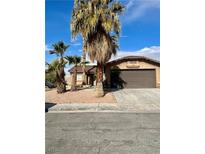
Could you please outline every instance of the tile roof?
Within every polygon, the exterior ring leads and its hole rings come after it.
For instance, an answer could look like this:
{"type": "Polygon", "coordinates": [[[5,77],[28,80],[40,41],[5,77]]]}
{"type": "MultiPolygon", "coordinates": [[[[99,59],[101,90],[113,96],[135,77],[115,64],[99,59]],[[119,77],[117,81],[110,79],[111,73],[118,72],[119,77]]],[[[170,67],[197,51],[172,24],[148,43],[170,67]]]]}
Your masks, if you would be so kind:
{"type": "Polygon", "coordinates": [[[156,60],[143,56],[125,56],[127,57],[123,57],[110,61],[106,63],[108,64],[112,64],[120,61],[133,60],[144,60],[152,62],[158,65],[160,65],[160,62],[156,60]]]}
{"type": "MultiPolygon", "coordinates": [[[[85,67],[86,73],[94,73],[96,70],[96,66],[94,65],[90,66],[88,65],[85,67]]],[[[82,66],[77,66],[77,72],[79,73],[83,73],[82,66]]],[[[68,72],[73,73],[74,71],[75,66],[74,66],[69,70],[68,71],[68,72]]]]}

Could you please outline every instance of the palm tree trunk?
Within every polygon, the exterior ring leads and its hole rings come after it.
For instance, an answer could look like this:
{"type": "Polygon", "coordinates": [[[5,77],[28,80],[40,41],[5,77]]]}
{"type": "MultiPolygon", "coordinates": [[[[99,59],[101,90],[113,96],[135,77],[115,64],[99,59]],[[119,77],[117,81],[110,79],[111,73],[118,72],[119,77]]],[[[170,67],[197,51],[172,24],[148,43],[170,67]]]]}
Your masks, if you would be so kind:
{"type": "Polygon", "coordinates": [[[77,75],[77,65],[75,66],[74,79],[74,88],[76,91],[76,87],[77,75]]]}
{"type": "Polygon", "coordinates": [[[59,75],[57,70],[56,75],[56,83],[57,89],[57,93],[62,93],[61,83],[60,80],[59,75]]]}
{"type": "Polygon", "coordinates": [[[98,82],[102,82],[103,80],[103,65],[99,63],[97,63],[97,80],[98,82]]]}
{"type": "Polygon", "coordinates": [[[96,97],[100,97],[104,96],[103,83],[103,65],[98,62],[97,63],[97,78],[96,93],[96,97]]]}
{"type": "Polygon", "coordinates": [[[65,76],[64,69],[62,66],[56,73],[57,87],[57,91],[58,93],[62,93],[66,92],[66,85],[64,77],[65,76]]]}
{"type": "Polygon", "coordinates": [[[85,41],[83,38],[83,51],[82,56],[83,68],[82,66],[83,74],[83,78],[82,85],[87,85],[86,74],[86,63],[85,65],[86,59],[86,54],[85,45],[85,41]]]}
{"type": "Polygon", "coordinates": [[[77,66],[76,64],[75,68],[72,78],[71,91],[72,91],[76,90],[76,86],[77,76],[77,66]]]}
{"type": "MultiPolygon", "coordinates": [[[[58,69],[56,73],[57,83],[57,91],[58,93],[62,93],[66,92],[66,85],[65,76],[64,67],[62,66],[59,70],[58,69]]],[[[63,62],[63,58],[61,54],[60,61],[61,65],[63,62]]]]}

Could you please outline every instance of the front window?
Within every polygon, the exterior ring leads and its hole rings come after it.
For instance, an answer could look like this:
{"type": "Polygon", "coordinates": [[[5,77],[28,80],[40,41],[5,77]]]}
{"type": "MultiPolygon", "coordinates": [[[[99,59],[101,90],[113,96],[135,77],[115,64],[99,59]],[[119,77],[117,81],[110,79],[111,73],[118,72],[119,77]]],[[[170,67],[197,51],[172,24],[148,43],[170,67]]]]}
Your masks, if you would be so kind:
{"type": "Polygon", "coordinates": [[[77,74],[77,80],[82,80],[82,74],[77,74]]]}

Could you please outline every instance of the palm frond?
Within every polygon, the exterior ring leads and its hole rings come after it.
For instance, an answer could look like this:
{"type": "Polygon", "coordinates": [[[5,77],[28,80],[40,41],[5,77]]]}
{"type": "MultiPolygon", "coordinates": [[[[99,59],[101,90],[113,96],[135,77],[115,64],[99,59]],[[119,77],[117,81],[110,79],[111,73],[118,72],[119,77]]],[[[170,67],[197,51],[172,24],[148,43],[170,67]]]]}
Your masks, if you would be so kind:
{"type": "Polygon", "coordinates": [[[60,41],[52,45],[53,49],[48,52],[51,54],[56,54],[58,56],[63,57],[63,55],[64,55],[66,51],[70,46],[65,44],[63,41],[60,41]]]}
{"type": "Polygon", "coordinates": [[[111,10],[112,8],[112,12],[116,13],[120,13],[124,11],[125,9],[125,7],[119,2],[114,2],[112,5],[111,10]]]}
{"type": "Polygon", "coordinates": [[[59,54],[57,52],[53,50],[49,50],[49,53],[52,54],[59,54]]]}
{"type": "Polygon", "coordinates": [[[72,64],[76,65],[81,63],[81,57],[77,56],[66,56],[65,58],[71,66],[71,64],[72,64]]]}
{"type": "Polygon", "coordinates": [[[119,47],[118,42],[117,44],[118,39],[111,36],[110,37],[110,33],[114,33],[118,38],[121,30],[119,15],[120,14],[124,11],[124,7],[121,3],[114,0],[75,0],[74,8],[73,8],[71,24],[71,29],[72,37],[75,38],[78,34],[82,34],[84,40],[86,45],[85,49],[89,56],[92,61],[96,60],[101,63],[103,63],[109,60],[110,59],[112,54],[116,54],[117,50],[119,47]]]}
{"type": "Polygon", "coordinates": [[[47,63],[48,68],[47,69],[48,72],[51,72],[56,71],[65,66],[67,62],[61,62],[57,59],[55,60],[54,60],[50,63],[51,64],[47,63]]]}

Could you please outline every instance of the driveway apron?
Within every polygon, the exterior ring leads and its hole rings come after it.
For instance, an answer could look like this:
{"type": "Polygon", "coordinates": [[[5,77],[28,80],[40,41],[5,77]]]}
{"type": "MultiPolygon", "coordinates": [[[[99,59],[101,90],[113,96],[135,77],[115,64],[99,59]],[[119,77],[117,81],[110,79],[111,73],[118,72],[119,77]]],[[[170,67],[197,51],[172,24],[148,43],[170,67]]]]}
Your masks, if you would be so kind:
{"type": "Polygon", "coordinates": [[[118,105],[121,110],[125,110],[141,112],[149,112],[158,113],[160,110],[160,90],[156,88],[150,88],[148,89],[124,89],[116,91],[113,92],[114,95],[117,101],[118,105]]]}

